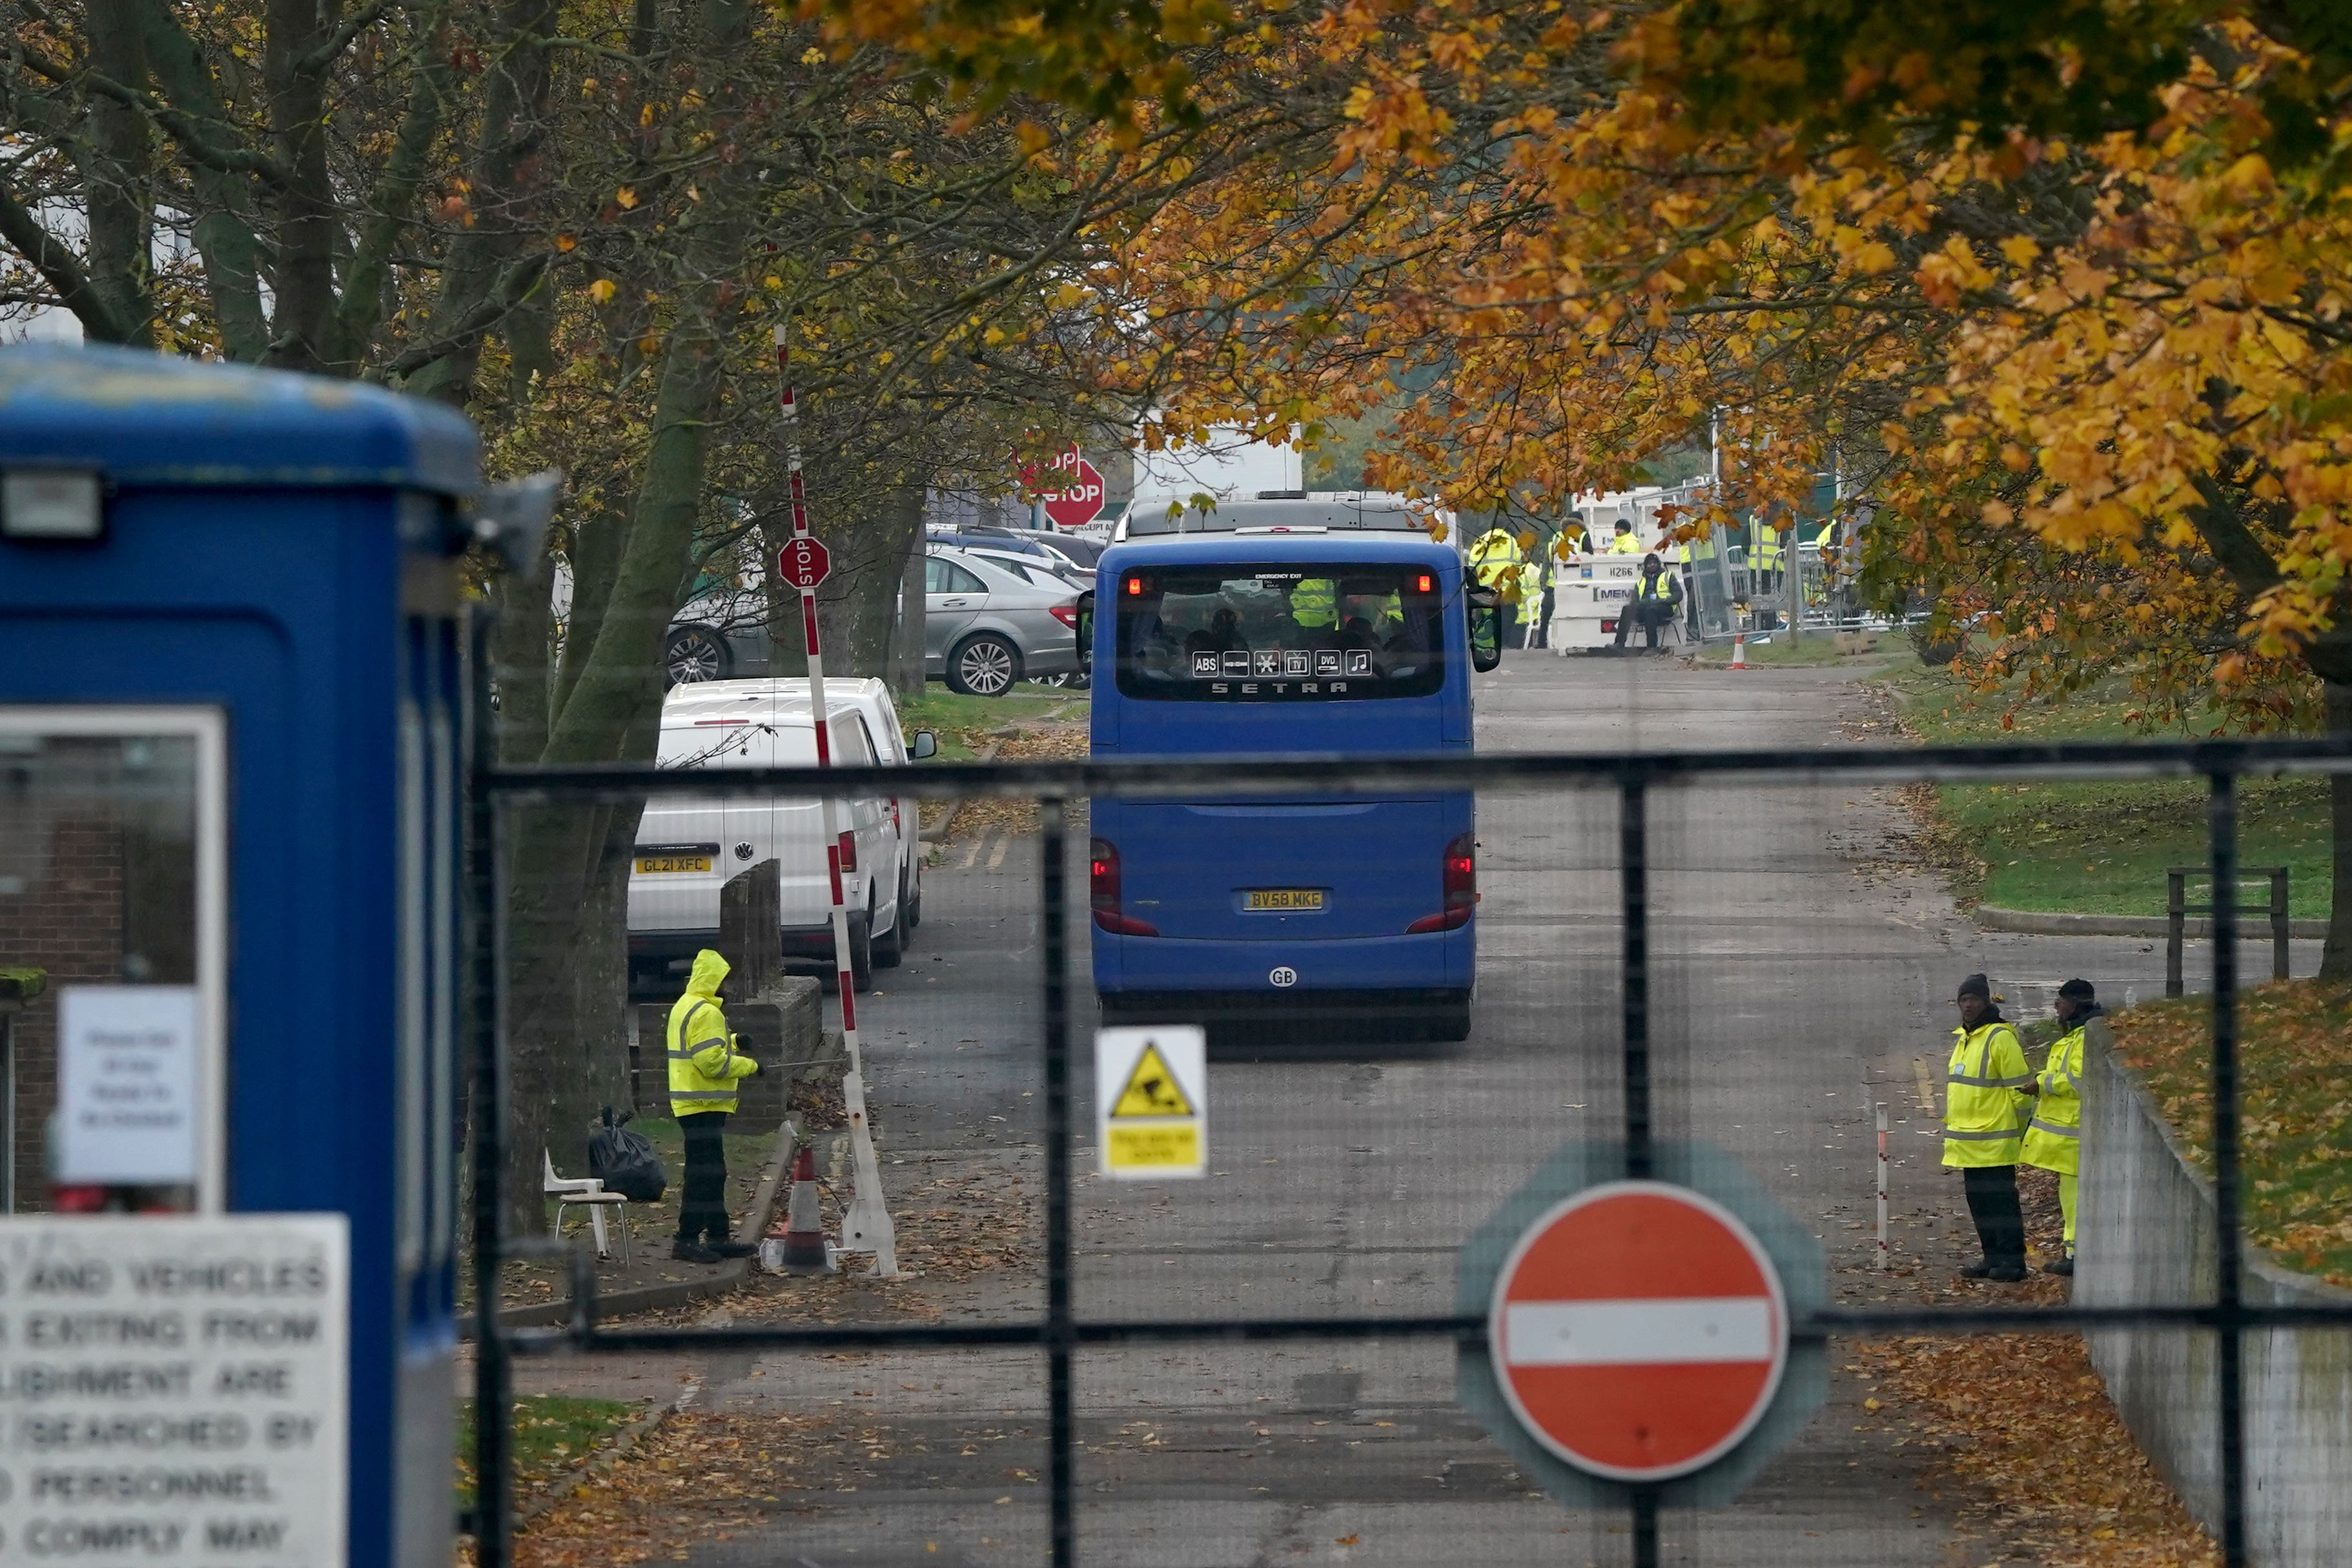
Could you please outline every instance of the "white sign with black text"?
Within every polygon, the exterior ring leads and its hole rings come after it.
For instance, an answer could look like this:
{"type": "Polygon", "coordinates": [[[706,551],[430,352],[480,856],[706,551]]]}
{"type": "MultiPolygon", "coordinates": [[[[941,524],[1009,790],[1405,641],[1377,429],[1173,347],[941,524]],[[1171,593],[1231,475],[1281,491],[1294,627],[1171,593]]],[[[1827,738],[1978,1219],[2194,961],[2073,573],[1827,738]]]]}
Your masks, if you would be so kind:
{"type": "Polygon", "coordinates": [[[58,1108],[56,1129],[54,1179],[62,1184],[173,1186],[198,1180],[199,1006],[196,988],[175,986],[73,986],[60,988],[58,1005],[58,1108]]]}
{"type": "Polygon", "coordinates": [[[0,1558],[9,1562],[69,1561],[80,1568],[236,1563],[251,1568],[338,1568],[346,1562],[349,1245],[344,1216],[303,1214],[200,1217],[17,1216],[0,1218],[0,1558]]]}

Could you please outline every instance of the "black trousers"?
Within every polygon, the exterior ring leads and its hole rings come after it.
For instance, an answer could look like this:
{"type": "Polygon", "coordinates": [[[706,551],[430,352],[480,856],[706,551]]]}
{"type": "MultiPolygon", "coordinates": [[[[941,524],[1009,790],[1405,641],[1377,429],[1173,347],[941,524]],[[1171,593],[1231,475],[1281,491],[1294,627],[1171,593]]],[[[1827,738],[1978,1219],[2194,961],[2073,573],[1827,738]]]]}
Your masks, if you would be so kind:
{"type": "Polygon", "coordinates": [[[2025,1239],[2014,1166],[1963,1167],[1967,1203],[1980,1240],[1986,1264],[1996,1269],[2025,1266],[2025,1239]]]}
{"type": "Polygon", "coordinates": [[[714,1243],[731,1240],[726,1206],[726,1169],[722,1134],[729,1117],[726,1112],[707,1112],[677,1117],[684,1141],[684,1169],[677,1239],[690,1242],[706,1237],[714,1243]]]}

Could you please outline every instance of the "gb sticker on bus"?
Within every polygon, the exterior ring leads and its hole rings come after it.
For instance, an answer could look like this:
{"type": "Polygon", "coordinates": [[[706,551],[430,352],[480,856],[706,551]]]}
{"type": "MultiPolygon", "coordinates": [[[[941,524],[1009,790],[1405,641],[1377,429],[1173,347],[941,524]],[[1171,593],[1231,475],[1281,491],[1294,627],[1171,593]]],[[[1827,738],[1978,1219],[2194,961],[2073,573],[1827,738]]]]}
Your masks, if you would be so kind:
{"type": "Polygon", "coordinates": [[[1105,1175],[1116,1179],[1198,1178],[1206,1173],[1205,1032],[1197,1025],[1108,1027],[1096,1036],[1096,1083],[1097,1142],[1105,1175]]]}

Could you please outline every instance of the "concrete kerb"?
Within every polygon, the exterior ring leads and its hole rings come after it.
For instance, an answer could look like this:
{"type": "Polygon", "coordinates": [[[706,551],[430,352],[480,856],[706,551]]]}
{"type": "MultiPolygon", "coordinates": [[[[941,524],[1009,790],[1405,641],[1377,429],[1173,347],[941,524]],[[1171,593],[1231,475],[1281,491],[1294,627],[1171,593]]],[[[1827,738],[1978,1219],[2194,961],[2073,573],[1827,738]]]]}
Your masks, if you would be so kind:
{"type": "Polygon", "coordinates": [[[515,1509],[512,1528],[520,1530],[569,1497],[576,1488],[611,1470],[633,1449],[688,1405],[700,1391],[698,1385],[689,1384],[675,1398],[654,1406],[622,1429],[611,1442],[597,1449],[578,1468],[552,1477],[515,1509]]]}
{"type": "MultiPolygon", "coordinates": [[[[950,838],[957,822],[971,800],[968,798],[958,800],[947,818],[934,829],[920,831],[920,841],[927,843],[943,842],[950,838]]],[[[993,761],[1001,750],[1003,740],[992,740],[973,759],[982,763],[993,761]]]]}
{"type": "MultiPolygon", "coordinates": [[[[2025,911],[1979,904],[1970,914],[1983,930],[2052,936],[2103,936],[2164,939],[2169,932],[2168,917],[2025,911]]],[[[2289,922],[2289,936],[2295,939],[2323,939],[2328,932],[2326,920],[2301,919],[2289,922]]],[[[2239,925],[2242,940],[2268,941],[2273,935],[2266,917],[2242,917],[2239,925]]],[[[2210,939],[2211,923],[2203,917],[2184,918],[2184,936],[2190,939],[2210,939]]]]}
{"type": "MultiPolygon", "coordinates": [[[[726,1260],[706,1277],[625,1289],[596,1296],[599,1321],[675,1307],[731,1291],[746,1282],[756,1267],[756,1256],[726,1260]]],[[[753,1201],[736,1228],[735,1241],[755,1247],[772,1224],[787,1185],[786,1178],[801,1136],[797,1124],[788,1118],[778,1128],[753,1201]]],[[[562,1325],[572,1321],[570,1299],[501,1311],[500,1325],[510,1328],[562,1325]]],[[[846,1057],[839,1031],[825,1030],[818,1057],[802,1068],[793,1083],[846,1057]]],[[[473,1319],[469,1313],[457,1320],[461,1341],[474,1337],[473,1319]]]]}

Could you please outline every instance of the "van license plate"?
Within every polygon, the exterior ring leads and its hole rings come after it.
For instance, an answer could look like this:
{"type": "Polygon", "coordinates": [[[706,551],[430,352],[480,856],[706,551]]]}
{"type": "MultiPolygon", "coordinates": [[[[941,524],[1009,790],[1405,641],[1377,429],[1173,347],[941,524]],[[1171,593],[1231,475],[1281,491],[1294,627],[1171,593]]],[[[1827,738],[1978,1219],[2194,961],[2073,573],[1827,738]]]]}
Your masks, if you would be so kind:
{"type": "Polygon", "coordinates": [[[647,874],[669,873],[709,873],[712,860],[709,855],[684,855],[641,856],[636,859],[635,868],[638,873],[647,874]]]}
{"type": "Polygon", "coordinates": [[[1321,910],[1324,906],[1325,893],[1321,890],[1296,889],[1263,889],[1245,892],[1244,908],[1250,910],[1321,910]]]}

